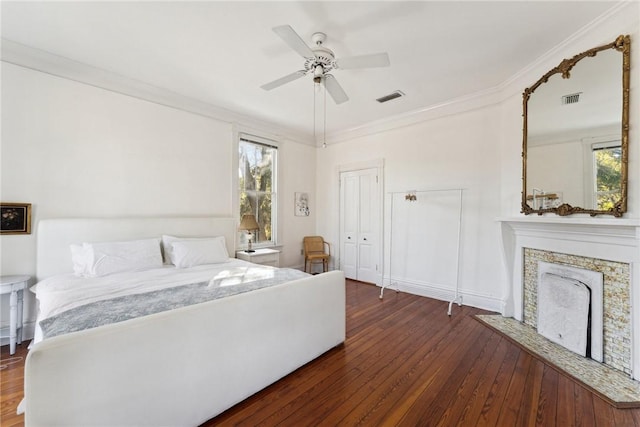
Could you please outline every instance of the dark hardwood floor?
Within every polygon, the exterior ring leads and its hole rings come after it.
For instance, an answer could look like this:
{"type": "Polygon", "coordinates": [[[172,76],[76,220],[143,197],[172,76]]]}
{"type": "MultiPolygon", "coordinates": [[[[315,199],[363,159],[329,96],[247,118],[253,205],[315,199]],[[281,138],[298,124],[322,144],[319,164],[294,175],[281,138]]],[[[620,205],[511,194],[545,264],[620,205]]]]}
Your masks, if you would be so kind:
{"type": "MultiPolygon", "coordinates": [[[[446,315],[448,303],[388,290],[383,301],[378,300],[379,287],[348,280],[347,285],[347,339],[345,344],[330,351],[281,380],[204,424],[208,426],[242,425],[247,426],[355,426],[634,426],[640,426],[640,410],[614,408],[564,375],[530,355],[474,319],[473,315],[485,312],[469,307],[454,306],[452,317],[446,315]]],[[[15,415],[15,408],[22,396],[23,361],[1,370],[1,419],[3,427],[23,425],[23,418],[15,415]]],[[[23,357],[27,354],[24,343],[15,356],[23,357]]],[[[8,346],[3,346],[1,354],[3,361],[8,357],[8,346]]]]}
{"type": "Polygon", "coordinates": [[[27,347],[30,342],[24,342],[16,347],[16,353],[13,355],[9,355],[9,345],[0,347],[0,425],[3,427],[24,426],[24,416],[20,415],[16,415],[16,409],[18,405],[23,397],[24,363],[27,353],[27,347]]]}

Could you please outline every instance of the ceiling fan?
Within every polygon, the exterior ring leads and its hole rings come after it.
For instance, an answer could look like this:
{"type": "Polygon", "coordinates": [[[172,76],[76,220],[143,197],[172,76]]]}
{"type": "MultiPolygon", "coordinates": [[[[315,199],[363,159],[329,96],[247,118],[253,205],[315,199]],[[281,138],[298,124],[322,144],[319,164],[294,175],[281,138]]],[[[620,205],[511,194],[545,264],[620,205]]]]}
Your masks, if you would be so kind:
{"type": "Polygon", "coordinates": [[[323,45],[327,37],[325,33],[317,32],[312,35],[312,40],[315,46],[310,48],[289,24],[272,28],[274,32],[290,47],[305,59],[304,69],[295,72],[261,86],[265,90],[271,90],[311,73],[315,83],[323,83],[336,104],[340,104],[349,100],[348,96],[332,74],[328,74],[331,70],[383,67],[390,66],[390,61],[387,53],[380,53],[348,57],[336,59],[334,53],[323,45]]]}

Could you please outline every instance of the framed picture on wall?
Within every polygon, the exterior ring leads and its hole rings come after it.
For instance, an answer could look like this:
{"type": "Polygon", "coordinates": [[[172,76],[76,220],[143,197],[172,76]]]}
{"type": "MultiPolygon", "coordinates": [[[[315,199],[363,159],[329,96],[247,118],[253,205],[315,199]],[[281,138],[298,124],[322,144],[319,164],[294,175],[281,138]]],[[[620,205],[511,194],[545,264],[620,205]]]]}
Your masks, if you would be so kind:
{"type": "Polygon", "coordinates": [[[10,203],[0,202],[0,234],[31,234],[31,204],[25,203],[10,203]]]}
{"type": "Polygon", "coordinates": [[[310,216],[309,203],[309,197],[308,193],[304,192],[295,192],[295,216],[310,216]]]}

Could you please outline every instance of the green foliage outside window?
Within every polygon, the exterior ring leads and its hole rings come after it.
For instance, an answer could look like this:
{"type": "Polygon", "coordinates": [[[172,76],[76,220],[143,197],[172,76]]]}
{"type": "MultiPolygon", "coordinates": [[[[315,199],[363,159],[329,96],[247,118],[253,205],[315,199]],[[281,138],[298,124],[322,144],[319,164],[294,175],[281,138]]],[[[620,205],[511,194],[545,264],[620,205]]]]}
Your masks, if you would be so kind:
{"type": "Polygon", "coordinates": [[[607,210],[613,208],[615,203],[620,200],[621,194],[621,153],[621,146],[594,150],[594,156],[596,168],[596,187],[597,209],[602,210],[607,210]]]}

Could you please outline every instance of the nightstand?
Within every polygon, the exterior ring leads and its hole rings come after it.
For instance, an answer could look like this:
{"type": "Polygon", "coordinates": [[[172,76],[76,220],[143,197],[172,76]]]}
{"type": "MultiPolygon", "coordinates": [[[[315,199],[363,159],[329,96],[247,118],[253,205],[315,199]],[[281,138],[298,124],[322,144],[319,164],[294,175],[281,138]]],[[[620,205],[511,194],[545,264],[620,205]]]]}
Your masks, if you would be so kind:
{"type": "Polygon", "coordinates": [[[16,349],[16,343],[20,344],[22,341],[23,317],[23,293],[31,276],[23,275],[13,275],[11,276],[0,276],[0,294],[10,294],[10,324],[9,328],[10,350],[10,354],[13,355],[16,349]]]}
{"type": "Polygon", "coordinates": [[[270,266],[279,267],[279,257],[280,251],[273,249],[266,248],[264,249],[256,249],[255,252],[249,253],[242,251],[236,251],[236,258],[258,264],[266,265],[270,266]]]}

